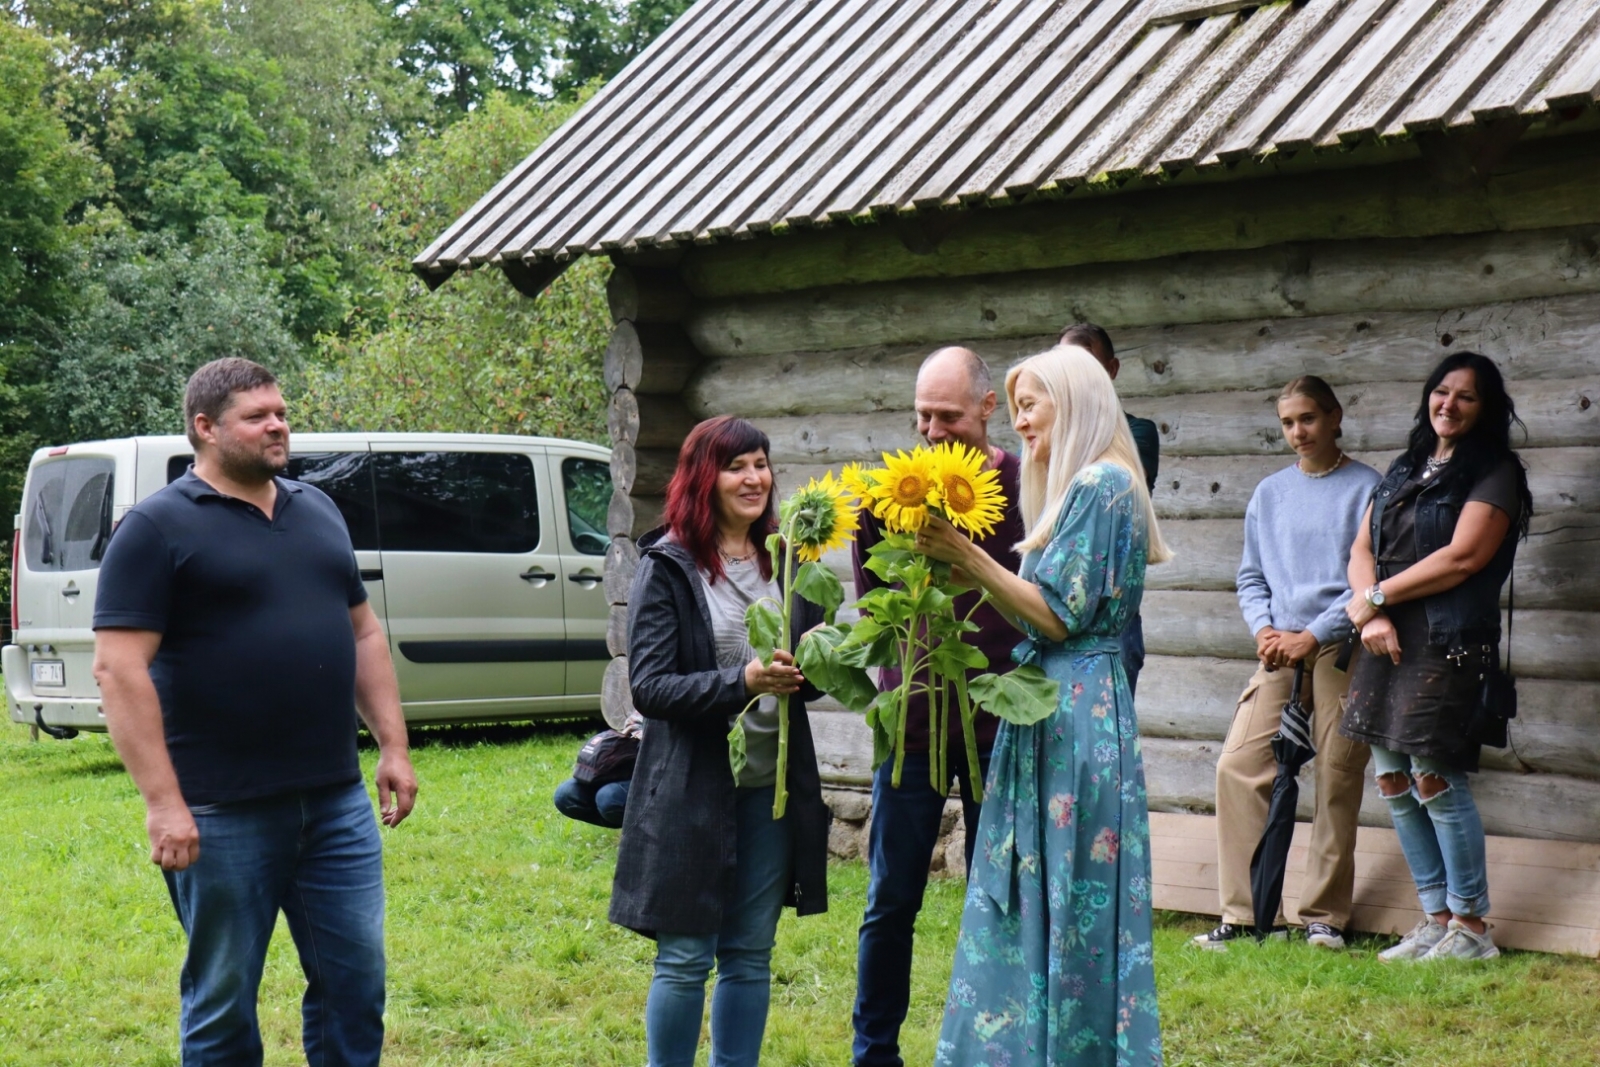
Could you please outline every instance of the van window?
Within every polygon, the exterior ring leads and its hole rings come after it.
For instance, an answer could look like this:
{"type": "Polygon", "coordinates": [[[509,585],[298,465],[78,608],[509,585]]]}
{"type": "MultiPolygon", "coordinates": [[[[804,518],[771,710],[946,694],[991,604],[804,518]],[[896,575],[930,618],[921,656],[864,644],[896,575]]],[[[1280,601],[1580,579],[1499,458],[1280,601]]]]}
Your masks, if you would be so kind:
{"type": "Polygon", "coordinates": [[[314,486],[329,496],[337,506],[348,527],[354,550],[378,550],[379,544],[370,452],[350,452],[293,454],[289,461],[286,477],[314,486]]]}
{"type": "Polygon", "coordinates": [[[484,553],[524,553],[538,548],[540,535],[535,474],[531,459],[526,454],[455,452],[381,452],[372,454],[381,548],[385,551],[484,553]]]}
{"type": "Polygon", "coordinates": [[[607,549],[606,519],[613,488],[608,464],[591,459],[569,457],[562,461],[562,476],[570,534],[573,545],[581,554],[604,555],[607,549]]]}
{"type": "MultiPolygon", "coordinates": [[[[285,477],[315,486],[333,500],[345,521],[355,550],[378,550],[376,513],[369,456],[365,451],[293,454],[284,473],[285,477]]],[[[170,456],[167,465],[167,480],[169,484],[187,472],[194,459],[192,453],[170,456]]]]}
{"type": "Polygon", "coordinates": [[[23,506],[24,526],[23,548],[26,567],[34,571],[77,571],[98,569],[111,532],[115,460],[102,457],[72,457],[41,463],[34,471],[23,506]]]}

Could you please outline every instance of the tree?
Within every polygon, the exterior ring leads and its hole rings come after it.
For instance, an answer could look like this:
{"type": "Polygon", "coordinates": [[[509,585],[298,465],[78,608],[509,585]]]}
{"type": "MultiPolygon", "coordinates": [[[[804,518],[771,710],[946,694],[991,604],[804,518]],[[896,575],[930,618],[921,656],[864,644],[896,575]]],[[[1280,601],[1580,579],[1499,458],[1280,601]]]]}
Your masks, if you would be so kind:
{"type": "Polygon", "coordinates": [[[494,269],[459,274],[432,294],[407,270],[410,257],[485,192],[574,111],[578,104],[522,104],[494,94],[456,126],[417,145],[374,178],[372,189],[373,217],[367,253],[388,267],[386,290],[391,312],[385,328],[362,327],[347,338],[328,338],[293,398],[295,424],[307,429],[422,430],[531,433],[605,441],[605,401],[599,366],[611,324],[603,290],[607,266],[580,260],[535,301],[521,295],[494,269]]]}
{"type": "Polygon", "coordinates": [[[560,95],[569,96],[583,86],[612,78],[690,6],[690,0],[566,0],[558,5],[557,20],[564,28],[551,79],[552,88],[560,95]]]}
{"type": "Polygon", "coordinates": [[[138,234],[117,224],[86,241],[66,272],[66,282],[83,294],[82,306],[69,320],[49,331],[45,342],[51,374],[43,409],[60,441],[182,432],[182,396],[188,376],[202,364],[227,355],[245,356],[288,375],[299,369],[299,349],[284,320],[274,276],[264,264],[255,235],[216,219],[201,223],[193,242],[183,242],[171,233],[138,234]]]}

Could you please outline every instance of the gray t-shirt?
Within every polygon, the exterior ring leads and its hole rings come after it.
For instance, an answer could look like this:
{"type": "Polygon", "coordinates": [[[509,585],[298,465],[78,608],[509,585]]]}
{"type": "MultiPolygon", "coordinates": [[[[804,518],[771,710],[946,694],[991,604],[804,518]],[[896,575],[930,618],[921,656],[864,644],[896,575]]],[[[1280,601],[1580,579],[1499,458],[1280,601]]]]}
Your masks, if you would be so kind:
{"type": "MultiPolygon", "coordinates": [[[[698,572],[710,611],[719,667],[742,667],[756,656],[748,640],[745,611],[753,603],[765,597],[775,604],[780,603],[777,581],[762,578],[759,562],[752,559],[747,561],[724,561],[724,578],[712,584],[703,572],[698,572]]],[[[766,695],[745,716],[745,727],[747,764],[736,784],[742,787],[762,787],[775,784],[778,741],[778,713],[776,696],[766,695]]]]}

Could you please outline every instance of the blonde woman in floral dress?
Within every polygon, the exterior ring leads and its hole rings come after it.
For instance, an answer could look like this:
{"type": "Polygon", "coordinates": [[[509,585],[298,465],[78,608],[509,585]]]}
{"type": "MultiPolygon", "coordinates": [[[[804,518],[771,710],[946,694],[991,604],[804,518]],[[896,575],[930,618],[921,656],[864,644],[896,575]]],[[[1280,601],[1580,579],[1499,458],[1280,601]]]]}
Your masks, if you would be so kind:
{"type": "Polygon", "coordinates": [[[942,1067],[1150,1067],[1163,1062],[1152,956],[1151,889],[1147,803],[1136,721],[1118,638],[1141,602],[1146,564],[1167,559],[1129,431],[1108,375],[1087,351],[1060,346],[1022,362],[1007,375],[1006,390],[1015,426],[1025,442],[1020,505],[1028,530],[1020,576],[1011,574],[947,524],[933,519],[918,539],[924,553],[958,566],[1025,634],[1013,658],[1038,665],[1061,685],[1058,709],[1031,727],[1004,723],[996,740],[936,1064],[942,1067]]]}

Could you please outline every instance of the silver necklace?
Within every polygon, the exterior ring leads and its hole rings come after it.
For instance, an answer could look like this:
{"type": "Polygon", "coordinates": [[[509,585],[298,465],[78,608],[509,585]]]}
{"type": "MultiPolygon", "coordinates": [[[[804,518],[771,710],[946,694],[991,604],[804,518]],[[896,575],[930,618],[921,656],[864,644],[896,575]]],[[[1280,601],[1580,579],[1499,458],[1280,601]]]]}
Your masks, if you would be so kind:
{"type": "Polygon", "coordinates": [[[1295,468],[1305,477],[1315,479],[1327,477],[1341,466],[1345,458],[1345,454],[1341,450],[1333,465],[1324,470],[1316,472],[1308,472],[1301,467],[1298,459],[1295,468]]]}
{"type": "Polygon", "coordinates": [[[1425,459],[1424,469],[1422,475],[1422,480],[1430,480],[1449,463],[1449,457],[1442,459],[1435,458],[1430,456],[1425,459]]]}
{"type": "Polygon", "coordinates": [[[743,555],[735,555],[723,549],[719,546],[719,554],[725,562],[732,563],[745,563],[750,561],[755,555],[755,551],[753,547],[743,555]]]}

